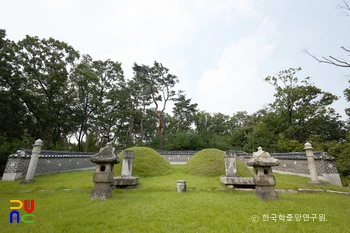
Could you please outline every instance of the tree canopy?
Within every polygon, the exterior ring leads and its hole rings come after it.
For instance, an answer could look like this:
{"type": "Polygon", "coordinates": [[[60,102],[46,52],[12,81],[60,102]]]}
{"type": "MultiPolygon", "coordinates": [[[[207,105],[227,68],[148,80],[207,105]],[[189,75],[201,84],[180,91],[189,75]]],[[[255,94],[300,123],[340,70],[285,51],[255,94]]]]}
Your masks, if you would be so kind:
{"type": "MultiPolygon", "coordinates": [[[[308,77],[298,78],[297,73],[301,68],[290,68],[279,72],[273,76],[268,76],[264,80],[271,84],[275,100],[263,109],[258,109],[252,114],[243,111],[226,115],[220,112],[210,113],[199,109],[197,104],[182,91],[175,88],[180,79],[161,63],[156,61],[151,65],[133,63],[133,77],[124,77],[124,73],[120,62],[109,60],[94,60],[90,55],[81,53],[65,42],[59,41],[53,38],[43,39],[33,36],[28,36],[16,43],[7,38],[6,31],[2,29],[0,33],[0,106],[2,110],[0,114],[0,142],[2,166],[9,153],[13,153],[16,147],[29,147],[36,139],[41,138],[44,142],[44,149],[88,151],[96,151],[107,142],[112,141],[118,149],[134,146],[147,146],[156,149],[179,150],[199,150],[207,148],[216,148],[222,150],[234,149],[249,152],[255,151],[259,145],[270,152],[301,151],[306,141],[311,141],[315,148],[334,152],[340,162],[340,168],[343,174],[350,174],[349,161],[349,137],[348,125],[331,106],[338,97],[315,86],[308,77]]],[[[348,87],[345,91],[346,98],[350,102],[350,91],[348,87]]]]}

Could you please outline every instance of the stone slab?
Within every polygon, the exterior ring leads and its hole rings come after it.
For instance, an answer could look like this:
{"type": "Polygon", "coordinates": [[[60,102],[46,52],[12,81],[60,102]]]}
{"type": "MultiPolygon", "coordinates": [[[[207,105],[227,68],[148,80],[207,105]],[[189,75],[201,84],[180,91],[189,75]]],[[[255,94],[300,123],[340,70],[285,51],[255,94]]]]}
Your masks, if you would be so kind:
{"type": "Polygon", "coordinates": [[[139,178],[137,177],[124,177],[120,176],[118,177],[114,177],[113,182],[113,186],[133,186],[137,185],[138,181],[139,178]]]}
{"type": "Polygon", "coordinates": [[[327,190],[327,192],[339,194],[343,195],[347,195],[350,196],[350,192],[346,192],[331,190],[327,190]]]}
{"type": "Polygon", "coordinates": [[[233,185],[238,187],[240,186],[251,187],[255,187],[255,185],[253,179],[254,178],[250,178],[234,177],[226,176],[224,177],[220,177],[220,181],[225,184],[228,185],[233,185]]]}
{"type": "Polygon", "coordinates": [[[19,179],[23,176],[21,171],[20,173],[19,171],[19,173],[3,173],[2,180],[5,181],[13,181],[19,179]]]}
{"type": "Polygon", "coordinates": [[[324,172],[323,177],[325,179],[322,179],[332,184],[339,185],[337,186],[342,186],[341,180],[339,174],[325,174],[324,172]]]}
{"type": "Polygon", "coordinates": [[[303,189],[299,188],[298,191],[299,192],[313,193],[320,192],[324,192],[324,190],[322,189],[303,189]]]}

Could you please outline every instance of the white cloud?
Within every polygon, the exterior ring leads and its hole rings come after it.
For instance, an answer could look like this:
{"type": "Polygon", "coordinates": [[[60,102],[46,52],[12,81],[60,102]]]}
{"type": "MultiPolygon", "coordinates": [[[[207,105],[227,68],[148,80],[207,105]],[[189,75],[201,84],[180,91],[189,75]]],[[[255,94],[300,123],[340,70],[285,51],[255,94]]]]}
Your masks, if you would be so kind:
{"type": "Polygon", "coordinates": [[[38,0],[39,3],[42,4],[46,5],[52,8],[70,8],[74,5],[73,4],[72,0],[38,0]]]}
{"type": "Polygon", "coordinates": [[[210,69],[204,72],[202,77],[199,82],[199,108],[204,109],[210,112],[221,112],[227,114],[231,114],[237,111],[244,111],[252,112],[257,110],[265,104],[269,96],[262,92],[261,86],[266,84],[262,81],[263,77],[259,76],[259,71],[265,60],[271,55],[275,48],[274,44],[269,43],[270,38],[275,34],[275,23],[270,19],[266,17],[263,20],[259,28],[252,34],[237,41],[232,41],[223,52],[220,60],[219,60],[217,69],[210,69]]]}
{"type": "Polygon", "coordinates": [[[258,9],[254,6],[254,4],[253,0],[218,0],[214,1],[210,0],[196,0],[196,4],[199,9],[203,10],[209,14],[211,16],[215,17],[219,16],[223,16],[228,20],[232,20],[234,17],[239,16],[244,16],[254,18],[260,18],[263,16],[262,15],[258,9]]]}
{"type": "Polygon", "coordinates": [[[112,31],[114,35],[118,36],[118,39],[122,39],[130,43],[141,45],[155,46],[160,44],[171,45],[185,42],[190,37],[190,33],[194,28],[194,24],[185,1],[171,1],[153,0],[147,1],[139,0],[137,1],[124,1],[118,6],[114,16],[110,18],[110,22],[107,29],[105,30],[112,31]]]}
{"type": "Polygon", "coordinates": [[[127,1],[119,2],[114,15],[108,18],[109,23],[105,25],[104,32],[107,36],[111,36],[118,41],[110,52],[110,56],[115,58],[123,63],[123,68],[127,76],[133,75],[131,68],[134,61],[140,64],[145,64],[152,65],[155,60],[162,63],[174,73],[172,68],[167,64],[171,63],[175,69],[186,63],[184,60],[165,62],[165,60],[161,60],[168,49],[175,45],[181,45],[190,41],[196,29],[195,22],[188,8],[187,2],[183,1],[174,1],[152,0],[148,1],[140,0],[136,1],[127,1]]]}

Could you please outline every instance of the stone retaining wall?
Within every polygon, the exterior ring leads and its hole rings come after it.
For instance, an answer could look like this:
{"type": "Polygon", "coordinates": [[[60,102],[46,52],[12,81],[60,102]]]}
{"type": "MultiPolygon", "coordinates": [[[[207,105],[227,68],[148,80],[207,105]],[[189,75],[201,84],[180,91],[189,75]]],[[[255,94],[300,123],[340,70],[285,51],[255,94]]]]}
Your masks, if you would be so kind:
{"type": "MultiPolygon", "coordinates": [[[[48,151],[43,150],[40,155],[35,174],[44,174],[67,171],[74,170],[93,169],[96,165],[90,162],[90,156],[95,153],[48,151]]],[[[305,152],[294,152],[292,153],[269,153],[273,157],[279,159],[280,162],[278,166],[273,167],[273,171],[292,174],[307,176],[309,175],[308,163],[305,152]]],[[[15,154],[10,155],[3,175],[2,180],[16,180],[26,175],[31,155],[31,150],[27,149],[21,149],[15,154]]],[[[315,158],[315,162],[318,175],[321,180],[325,180],[334,184],[341,185],[340,178],[336,167],[334,158],[321,151],[314,152],[315,158]]],[[[157,150],[158,153],[171,164],[186,164],[187,162],[197,151],[163,151],[157,150]]],[[[246,162],[251,156],[251,155],[241,151],[234,151],[238,157],[239,160],[246,162]]],[[[117,154],[122,151],[115,151],[115,154],[117,154]]]]}

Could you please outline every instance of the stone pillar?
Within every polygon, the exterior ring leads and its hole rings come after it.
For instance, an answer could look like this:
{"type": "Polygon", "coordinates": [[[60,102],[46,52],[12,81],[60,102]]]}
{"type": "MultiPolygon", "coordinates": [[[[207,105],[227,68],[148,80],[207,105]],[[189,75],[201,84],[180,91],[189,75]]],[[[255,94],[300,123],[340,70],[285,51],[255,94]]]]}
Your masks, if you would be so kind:
{"type": "Polygon", "coordinates": [[[179,193],[182,192],[186,192],[186,180],[177,180],[177,190],[179,193]]]}
{"type": "Polygon", "coordinates": [[[91,156],[91,162],[96,163],[96,170],[93,177],[93,181],[95,185],[91,192],[91,199],[104,200],[111,196],[112,192],[112,184],[114,175],[113,172],[114,164],[119,163],[120,161],[119,157],[114,154],[114,149],[109,142],[106,147],[100,149],[99,153],[95,154],[91,156]]]}
{"type": "Polygon", "coordinates": [[[313,151],[313,149],[312,145],[308,142],[306,142],[304,146],[305,146],[304,149],[306,153],[306,155],[308,162],[308,166],[311,178],[310,184],[323,185],[323,183],[319,181],[316,168],[313,151]]]}
{"type": "Polygon", "coordinates": [[[35,182],[34,177],[38,161],[40,153],[41,153],[41,149],[43,142],[41,139],[37,139],[39,140],[36,140],[33,146],[30,162],[28,168],[27,174],[25,180],[21,181],[20,183],[24,184],[27,183],[35,182]]]}
{"type": "Polygon", "coordinates": [[[123,154],[123,159],[121,175],[122,176],[114,177],[113,186],[117,187],[118,188],[133,188],[138,182],[138,177],[133,177],[132,174],[132,168],[134,160],[135,154],[135,152],[131,150],[125,150],[123,154]]]}
{"type": "Polygon", "coordinates": [[[225,163],[226,177],[231,177],[236,176],[236,157],[233,151],[225,151],[224,158],[225,159],[225,163]]]}
{"type": "Polygon", "coordinates": [[[247,161],[247,165],[253,166],[254,172],[253,180],[255,184],[256,192],[255,190],[256,196],[263,200],[278,200],[278,194],[273,187],[277,184],[274,176],[272,172],[271,166],[277,166],[280,162],[276,159],[271,157],[269,153],[264,151],[259,147],[257,152],[254,152],[251,159],[247,161]]]}

